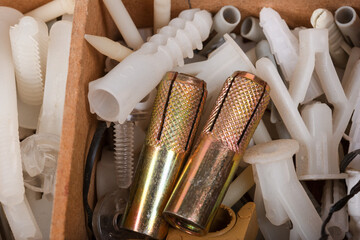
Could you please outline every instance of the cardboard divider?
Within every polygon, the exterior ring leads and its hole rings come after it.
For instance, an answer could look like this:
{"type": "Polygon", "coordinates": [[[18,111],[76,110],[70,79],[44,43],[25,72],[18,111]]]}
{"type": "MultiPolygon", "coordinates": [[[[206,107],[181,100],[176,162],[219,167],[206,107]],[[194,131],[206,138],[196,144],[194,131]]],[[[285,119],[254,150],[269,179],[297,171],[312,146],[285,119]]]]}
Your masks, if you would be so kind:
{"type": "MultiPolygon", "coordinates": [[[[87,152],[96,126],[96,116],[90,114],[87,96],[89,82],[103,76],[104,62],[105,58],[90,46],[83,38],[84,33],[105,36],[115,39],[119,34],[104,5],[102,0],[76,0],[70,55],[70,62],[64,113],[60,152],[58,160],[56,189],[55,196],[51,232],[51,239],[87,239],[87,234],[82,196],[83,174],[87,152]]],[[[201,0],[172,0],[172,17],[176,17],[180,11],[189,8],[189,2],[192,8],[199,8],[206,9],[214,13],[225,5],[233,5],[241,11],[242,19],[250,15],[258,16],[262,6],[271,7],[278,11],[291,27],[300,26],[310,27],[310,17],[314,9],[322,7],[334,12],[339,6],[348,5],[354,7],[356,11],[360,13],[360,2],[356,0],[339,1],[317,0],[288,0],[284,1],[252,0],[237,1],[233,0],[224,0],[220,1],[212,0],[205,1],[201,0]]],[[[153,22],[153,0],[122,0],[138,27],[151,27],[153,22]]],[[[7,6],[15,8],[23,12],[29,11],[49,1],[50,0],[0,0],[0,6],[7,6]]]]}

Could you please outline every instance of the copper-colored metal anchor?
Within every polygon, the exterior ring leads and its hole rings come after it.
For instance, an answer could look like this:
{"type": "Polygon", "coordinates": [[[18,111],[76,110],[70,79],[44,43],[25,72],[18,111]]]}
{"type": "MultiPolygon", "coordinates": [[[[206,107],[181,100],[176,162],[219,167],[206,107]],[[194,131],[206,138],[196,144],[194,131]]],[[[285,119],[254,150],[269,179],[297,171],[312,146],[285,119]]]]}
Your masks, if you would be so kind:
{"type": "Polygon", "coordinates": [[[269,88],[266,83],[251,73],[243,72],[236,72],[225,81],[223,88],[196,146],[193,150],[179,180],[163,213],[165,219],[175,227],[191,234],[202,236],[206,234],[230,183],[240,160],[263,114],[270,99],[269,94],[269,88]]]}
{"type": "Polygon", "coordinates": [[[173,72],[169,72],[165,76],[159,86],[157,95],[155,101],[150,124],[143,149],[141,154],[136,172],[134,183],[131,188],[129,201],[122,220],[122,227],[156,239],[163,239],[167,233],[168,229],[168,225],[161,215],[175,185],[185,158],[188,154],[192,144],[206,97],[206,86],[205,82],[194,77],[187,75],[173,72]]]}

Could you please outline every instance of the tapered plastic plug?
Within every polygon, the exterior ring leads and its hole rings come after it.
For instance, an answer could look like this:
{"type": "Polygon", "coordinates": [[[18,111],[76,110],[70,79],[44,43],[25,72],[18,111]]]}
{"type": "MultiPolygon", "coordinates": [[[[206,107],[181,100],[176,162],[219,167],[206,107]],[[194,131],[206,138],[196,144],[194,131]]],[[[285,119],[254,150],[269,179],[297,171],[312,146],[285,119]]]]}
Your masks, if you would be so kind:
{"type": "Polygon", "coordinates": [[[88,96],[91,112],[96,114],[104,120],[123,123],[136,105],[140,101],[156,87],[166,72],[178,65],[183,65],[185,57],[193,57],[193,48],[202,49],[202,41],[208,37],[212,21],[210,13],[204,10],[195,9],[191,9],[181,12],[179,17],[172,20],[168,26],[164,27],[137,51],[130,55],[120,63],[116,67],[103,77],[90,83],[88,96]]]}
{"type": "Polygon", "coordinates": [[[255,146],[247,150],[244,156],[244,161],[253,165],[255,181],[257,186],[261,185],[261,189],[264,199],[266,215],[274,225],[281,225],[290,219],[298,235],[303,239],[318,239],[320,236],[322,220],[316,211],[305,191],[298,180],[293,163],[292,157],[299,149],[299,143],[295,140],[276,140],[269,143],[261,144],[255,146]]]}

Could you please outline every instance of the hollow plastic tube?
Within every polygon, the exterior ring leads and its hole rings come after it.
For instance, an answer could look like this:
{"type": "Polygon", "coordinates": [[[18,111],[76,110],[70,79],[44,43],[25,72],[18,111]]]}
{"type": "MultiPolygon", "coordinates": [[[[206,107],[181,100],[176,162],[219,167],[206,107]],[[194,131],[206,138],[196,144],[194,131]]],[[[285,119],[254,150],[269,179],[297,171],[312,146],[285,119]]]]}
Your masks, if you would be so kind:
{"type": "Polygon", "coordinates": [[[139,49],[144,42],[132,19],[121,0],[104,0],[104,3],[116,25],[125,41],[127,45],[135,50],[139,49]]]}
{"type": "MultiPolygon", "coordinates": [[[[350,221],[349,225],[350,231],[353,237],[353,239],[359,239],[360,237],[360,194],[356,194],[355,196],[348,201],[347,206],[348,213],[350,217],[350,221]]],[[[348,191],[348,195],[352,188],[360,179],[360,174],[359,170],[351,169],[347,169],[346,171],[348,175],[348,178],[346,179],[346,183],[348,191]]]]}
{"type": "Polygon", "coordinates": [[[23,199],[24,191],[21,162],[18,129],[18,118],[16,94],[16,86],[13,62],[11,51],[9,32],[10,26],[16,24],[22,16],[20,12],[14,9],[6,7],[0,7],[0,75],[1,76],[0,81],[1,85],[0,92],[0,128],[1,126],[0,135],[0,200],[3,204],[14,205],[21,203],[23,199]]]}
{"type": "Polygon", "coordinates": [[[68,14],[73,14],[74,12],[75,4],[75,0],[53,0],[48,3],[37,8],[25,14],[28,16],[34,17],[35,18],[40,19],[45,22],[47,22],[60,16],[67,13],[68,14]]]}
{"type": "Polygon", "coordinates": [[[242,196],[254,185],[253,175],[251,166],[248,166],[230,185],[222,202],[222,204],[227,205],[225,206],[231,207],[238,201],[239,201],[242,196]]]}
{"type": "MultiPolygon", "coordinates": [[[[346,196],[345,185],[338,180],[329,180],[325,182],[323,190],[321,213],[322,219],[324,221],[328,215],[330,208],[337,202],[342,198],[346,196]]],[[[327,226],[328,231],[333,240],[343,240],[345,236],[346,232],[348,232],[349,228],[348,219],[348,214],[345,207],[337,211],[336,211],[327,226]]]]}
{"type": "Polygon", "coordinates": [[[200,54],[206,55],[213,47],[213,45],[217,43],[224,34],[232,32],[239,23],[241,19],[241,15],[239,10],[236,7],[229,5],[221,8],[216,14],[213,19],[212,34],[211,33],[212,38],[208,40],[200,54]]]}
{"type": "MultiPolygon", "coordinates": [[[[263,31],[270,45],[272,51],[286,81],[290,83],[295,70],[299,55],[299,43],[297,39],[291,32],[285,21],[284,21],[276,11],[270,8],[263,8],[260,13],[260,25],[263,29],[263,31]]],[[[323,93],[321,88],[319,86],[318,80],[315,75],[312,75],[311,81],[304,100],[307,102],[317,97],[323,93]]]]}
{"type": "Polygon", "coordinates": [[[360,21],[359,16],[358,16],[353,8],[349,6],[343,6],[339,8],[338,8],[335,13],[335,20],[336,24],[344,36],[347,41],[351,43],[353,46],[360,47],[360,21]]]}
{"type": "Polygon", "coordinates": [[[56,164],[59,148],[64,107],[66,83],[68,73],[69,57],[71,37],[72,23],[68,21],[59,21],[52,26],[50,33],[50,39],[48,53],[44,96],[42,109],[39,120],[37,133],[24,140],[21,144],[21,151],[24,169],[30,176],[35,178],[43,174],[42,180],[43,184],[39,191],[49,194],[54,194],[56,164]]]}
{"type": "Polygon", "coordinates": [[[158,29],[163,28],[161,27],[167,26],[170,21],[171,15],[171,0],[154,0],[154,33],[156,33],[158,29]]]}
{"type": "Polygon", "coordinates": [[[33,214],[26,197],[24,196],[22,201],[18,204],[12,205],[8,205],[4,204],[3,207],[7,218],[15,239],[17,240],[38,239],[42,239],[42,234],[36,221],[33,214]]]}
{"type": "Polygon", "coordinates": [[[282,224],[289,219],[292,221],[293,225],[301,239],[318,239],[320,236],[320,231],[322,222],[320,217],[316,211],[305,191],[297,178],[292,159],[292,155],[296,153],[299,149],[299,144],[294,140],[277,140],[268,143],[257,145],[247,150],[244,156],[244,161],[251,164],[255,165],[254,174],[256,184],[260,185],[264,199],[266,214],[272,223],[278,225],[282,224]]]}
{"type": "Polygon", "coordinates": [[[119,62],[121,61],[132,53],[133,51],[117,42],[105,37],[97,36],[93,35],[85,34],[84,38],[98,51],[104,55],[119,62]]]}
{"type": "Polygon", "coordinates": [[[350,48],[345,41],[341,33],[337,27],[333,16],[331,12],[325,9],[318,8],[313,12],[310,20],[311,24],[314,28],[325,28],[329,30],[329,48],[331,56],[336,67],[345,68],[348,57],[348,52],[350,48]]]}
{"type": "Polygon", "coordinates": [[[147,94],[155,88],[165,73],[177,65],[184,65],[184,57],[192,57],[194,48],[202,49],[202,41],[208,37],[212,21],[210,13],[204,10],[192,9],[181,12],[179,17],[170,21],[169,25],[163,28],[137,51],[127,57],[105,76],[89,84],[89,91],[88,96],[91,112],[96,114],[104,120],[123,123],[126,119],[137,103],[141,101],[147,94]]]}
{"type": "Polygon", "coordinates": [[[262,40],[266,39],[266,38],[261,27],[260,28],[259,20],[258,18],[252,17],[249,17],[245,18],[241,26],[240,32],[241,36],[245,38],[255,42],[259,42],[262,40]]]}

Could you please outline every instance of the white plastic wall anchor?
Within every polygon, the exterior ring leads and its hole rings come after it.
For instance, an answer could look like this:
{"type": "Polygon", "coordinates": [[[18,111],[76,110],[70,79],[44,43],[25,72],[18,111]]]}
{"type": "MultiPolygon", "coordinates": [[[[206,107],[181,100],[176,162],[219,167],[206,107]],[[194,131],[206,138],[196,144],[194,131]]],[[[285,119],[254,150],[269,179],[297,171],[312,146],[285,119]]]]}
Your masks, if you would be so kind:
{"type": "Polygon", "coordinates": [[[257,186],[260,185],[264,200],[267,218],[275,225],[280,225],[286,222],[290,219],[299,236],[303,239],[318,239],[320,236],[322,221],[311,202],[302,186],[297,178],[293,164],[292,157],[299,149],[299,145],[297,140],[276,140],[268,143],[256,145],[245,152],[244,161],[253,165],[254,175],[257,186]]]}
{"type": "Polygon", "coordinates": [[[139,49],[144,42],[132,19],[121,0],[104,0],[104,3],[116,25],[125,41],[128,46],[135,50],[139,49]]]}
{"type": "Polygon", "coordinates": [[[25,14],[28,16],[34,17],[35,18],[40,19],[45,22],[47,22],[60,16],[66,13],[69,14],[73,14],[74,12],[75,4],[75,0],[53,0],[48,3],[37,8],[25,14]]]}
{"type": "Polygon", "coordinates": [[[171,0],[154,0],[154,33],[157,33],[157,30],[165,26],[167,26],[170,21],[171,17],[171,0]]]}
{"type": "MultiPolygon", "coordinates": [[[[332,127],[323,128],[327,125],[320,122],[316,124],[313,119],[314,114],[320,115],[316,109],[323,109],[322,112],[327,112],[330,118],[329,107],[321,105],[309,107],[307,117],[307,127],[297,110],[297,106],[293,101],[286,89],[277,71],[266,59],[262,59],[257,62],[257,70],[259,75],[270,85],[271,89],[270,94],[284,122],[292,137],[300,142],[301,147],[297,159],[297,172],[300,179],[343,178],[345,174],[339,174],[338,157],[337,151],[339,143],[349,121],[350,117],[355,105],[355,101],[360,87],[360,82],[355,80],[359,73],[360,62],[352,70],[349,80],[343,90],[338,78],[334,67],[331,63],[331,60],[326,47],[326,30],[316,29],[308,29],[300,32],[300,35],[304,34],[316,41],[323,42],[317,44],[318,49],[316,54],[304,64],[304,69],[313,69],[315,64],[315,69],[318,75],[327,98],[329,102],[333,104],[334,110],[332,120],[332,127]],[[323,148],[322,154],[318,154],[317,146],[323,148]],[[331,133],[330,137],[328,132],[323,136],[325,130],[331,133]],[[330,158],[326,160],[325,152],[330,158]],[[316,129],[318,124],[319,130],[316,129]],[[320,142],[324,143],[322,146],[320,142]]],[[[309,70],[304,71],[309,76],[309,70]]],[[[321,119],[325,119],[322,115],[321,119]]]]}
{"type": "Polygon", "coordinates": [[[23,196],[23,200],[19,203],[14,205],[9,205],[3,204],[4,211],[8,220],[10,226],[14,236],[15,240],[25,240],[32,239],[36,240],[38,239],[42,239],[42,234],[32,212],[27,199],[26,196],[23,196]]]}
{"type": "Polygon", "coordinates": [[[227,205],[225,206],[231,207],[237,202],[239,201],[244,194],[250,190],[250,189],[254,184],[254,180],[252,168],[251,166],[247,166],[240,174],[230,185],[228,189],[222,202],[222,204],[227,205]]]}
{"type": "MultiPolygon", "coordinates": [[[[360,194],[358,193],[352,198],[348,201],[347,206],[348,213],[350,217],[350,221],[349,226],[350,232],[352,235],[352,239],[360,239],[360,194]]],[[[359,170],[351,169],[347,169],[346,172],[348,175],[347,179],[346,177],[347,193],[349,194],[351,189],[360,179],[360,172],[359,170]]]]}
{"type": "MultiPolygon", "coordinates": [[[[276,226],[270,222],[266,215],[263,196],[262,195],[261,186],[257,185],[255,190],[254,201],[256,205],[256,211],[258,223],[262,234],[266,240],[288,239],[290,232],[290,226],[288,222],[283,224],[279,226],[276,226]]],[[[254,133],[253,139],[256,144],[261,144],[273,141],[263,121],[261,119],[254,133]]],[[[255,168],[254,164],[251,168],[255,168]]],[[[253,170],[254,174],[256,172],[253,170]]]]}
{"type": "Polygon", "coordinates": [[[325,9],[318,8],[313,12],[310,20],[311,24],[314,28],[321,28],[319,29],[325,28],[329,30],[329,48],[331,56],[336,67],[345,68],[348,57],[348,55],[350,48],[344,39],[340,31],[337,27],[333,16],[331,12],[325,9]]]}
{"type": "Polygon", "coordinates": [[[43,21],[35,19],[26,15],[25,17],[21,18],[18,24],[10,28],[10,37],[13,57],[16,73],[17,89],[20,100],[29,105],[42,105],[45,73],[48,44],[48,32],[47,25],[43,21]]]}
{"type": "Polygon", "coordinates": [[[3,204],[14,205],[21,203],[23,201],[24,189],[22,171],[18,130],[18,118],[16,92],[16,86],[14,69],[12,57],[9,32],[10,26],[16,24],[23,15],[17,10],[7,7],[0,7],[0,75],[1,76],[0,81],[0,103],[2,104],[0,114],[0,150],[0,200],[3,204]]]}
{"type": "Polygon", "coordinates": [[[252,17],[249,17],[245,18],[241,26],[240,32],[241,36],[252,41],[256,42],[260,42],[261,40],[265,40],[266,38],[261,27],[260,28],[259,20],[258,18],[252,17]]]}
{"type": "Polygon", "coordinates": [[[193,48],[202,49],[202,41],[208,37],[212,21],[210,13],[204,10],[194,9],[182,11],[178,18],[171,20],[168,26],[164,27],[137,51],[130,55],[120,63],[111,71],[103,77],[90,83],[88,96],[91,112],[96,114],[104,120],[123,123],[131,112],[137,103],[141,101],[150,91],[152,91],[162,78],[164,74],[174,68],[175,66],[184,64],[184,58],[193,56],[193,48]]]}
{"type": "MultiPolygon", "coordinates": [[[[263,29],[263,31],[270,45],[272,52],[275,57],[276,61],[279,66],[286,81],[290,82],[294,73],[298,59],[299,47],[299,43],[297,39],[291,32],[285,21],[284,21],[276,11],[270,8],[263,8],[260,13],[260,25],[263,29]]],[[[318,80],[314,74],[311,79],[309,87],[305,98],[305,102],[308,102],[322,94],[322,90],[319,86],[318,80]]]]}
{"type": "Polygon", "coordinates": [[[360,47],[360,21],[359,16],[358,16],[353,8],[349,6],[343,6],[339,8],[338,8],[335,13],[335,20],[336,24],[344,36],[347,41],[353,46],[360,47]]]}
{"type": "Polygon", "coordinates": [[[118,42],[112,40],[106,37],[85,34],[84,38],[98,51],[102,54],[104,55],[120,62],[129,55],[134,52],[130,49],[122,45],[118,42]]]}
{"type": "Polygon", "coordinates": [[[16,73],[17,90],[19,118],[19,126],[32,129],[36,129],[41,106],[43,99],[44,80],[45,76],[47,52],[48,46],[48,31],[47,26],[43,21],[35,19],[29,16],[26,16],[21,19],[19,23],[10,28],[10,35],[12,51],[16,73]]]}
{"type": "MultiPolygon", "coordinates": [[[[296,67],[293,77],[293,79],[290,84],[289,91],[295,103],[302,99],[308,85],[310,76],[312,74],[314,67],[319,78],[330,77],[331,86],[327,86],[324,79],[320,79],[322,88],[323,88],[329,99],[334,97],[340,98],[340,101],[346,101],[342,88],[339,82],[335,68],[333,65],[328,53],[329,46],[327,42],[328,36],[327,29],[308,29],[300,31],[299,36],[301,49],[299,62],[296,67]],[[336,93],[331,97],[328,89],[326,88],[332,88],[332,90],[336,93]],[[325,71],[328,74],[324,74],[325,71]]],[[[346,80],[343,86],[345,91],[349,91],[349,80],[346,80]]],[[[349,78],[348,73],[346,78],[349,78]]],[[[352,71],[348,69],[347,72],[352,71]]]]}
{"type": "Polygon", "coordinates": [[[36,191],[40,191],[53,196],[55,184],[55,176],[62,126],[63,113],[64,109],[65,93],[68,71],[70,46],[71,38],[72,23],[68,21],[59,21],[53,25],[50,31],[50,38],[47,61],[46,77],[43,104],[39,120],[37,133],[21,142],[21,154],[23,162],[24,170],[30,177],[24,176],[26,186],[36,191]],[[30,181],[37,178],[43,179],[40,186],[33,186],[30,181]]]}
{"type": "MultiPolygon", "coordinates": [[[[344,184],[338,180],[326,180],[325,184],[323,189],[321,213],[322,219],[324,221],[328,215],[330,209],[337,201],[346,196],[346,192],[344,184]]],[[[334,213],[330,221],[327,225],[327,229],[329,233],[333,240],[343,240],[345,236],[346,232],[348,232],[349,228],[348,219],[348,214],[346,208],[342,208],[342,209],[334,213]]]]}
{"type": "Polygon", "coordinates": [[[239,23],[241,19],[241,13],[236,7],[229,5],[221,8],[216,14],[213,19],[212,34],[215,33],[215,35],[213,38],[209,39],[200,53],[203,55],[207,55],[209,51],[213,48],[213,45],[217,43],[221,38],[224,34],[232,32],[239,23]]]}

